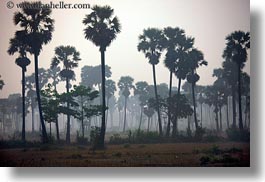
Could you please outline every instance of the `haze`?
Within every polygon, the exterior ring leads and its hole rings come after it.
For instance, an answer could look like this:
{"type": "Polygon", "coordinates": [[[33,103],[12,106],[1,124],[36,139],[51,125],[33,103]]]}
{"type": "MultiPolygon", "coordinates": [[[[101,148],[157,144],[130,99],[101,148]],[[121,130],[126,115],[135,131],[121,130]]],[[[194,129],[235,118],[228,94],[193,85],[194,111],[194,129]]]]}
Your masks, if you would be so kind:
{"type": "MultiPolygon", "coordinates": [[[[199,68],[198,72],[201,77],[198,84],[205,85],[212,84],[213,81],[212,74],[213,69],[221,66],[222,60],[222,53],[225,46],[225,37],[235,30],[250,31],[250,8],[248,0],[170,0],[163,1],[161,0],[147,0],[143,1],[137,0],[133,1],[127,0],[91,0],[87,1],[83,0],[78,0],[73,3],[89,3],[92,6],[96,4],[103,5],[110,5],[120,20],[122,26],[122,30],[115,41],[107,48],[106,55],[106,64],[111,67],[112,75],[112,79],[117,82],[121,76],[130,75],[137,81],[143,80],[153,84],[151,67],[144,55],[137,51],[138,37],[144,29],[150,27],[163,28],[168,26],[175,27],[177,26],[183,28],[189,36],[195,37],[195,46],[204,53],[205,58],[210,64],[206,67],[199,68]]],[[[77,77],[76,84],[80,83],[80,70],[85,65],[100,65],[100,54],[98,48],[89,41],[84,38],[82,21],[86,15],[92,11],[88,9],[65,9],[63,10],[53,9],[52,18],[55,19],[55,29],[52,40],[48,45],[44,46],[39,58],[39,67],[49,68],[54,52],[55,47],[62,45],[73,45],[80,52],[82,60],[77,69],[75,69],[77,77]]],[[[9,45],[9,39],[13,37],[15,32],[20,27],[13,25],[13,13],[19,9],[14,8],[9,10],[6,6],[6,1],[0,1],[0,8],[1,39],[0,50],[0,74],[5,82],[5,86],[0,93],[0,98],[8,97],[9,93],[21,93],[21,69],[15,64],[15,60],[18,55],[10,56],[6,52],[9,45]]],[[[163,56],[157,67],[157,83],[169,83],[169,73],[163,62],[163,56]]],[[[32,62],[28,68],[27,75],[31,74],[34,68],[33,57],[29,56],[32,62]]],[[[249,73],[250,71],[250,61],[249,59],[244,70],[249,73]]],[[[65,90],[65,83],[60,83],[60,90],[65,90]]],[[[49,3],[49,0],[43,0],[42,3],[49,3]]],[[[174,79],[173,86],[177,85],[176,79],[174,79]]],[[[65,0],[66,4],[74,1],[65,0]]],[[[12,1],[15,3],[23,1],[12,1]]]]}

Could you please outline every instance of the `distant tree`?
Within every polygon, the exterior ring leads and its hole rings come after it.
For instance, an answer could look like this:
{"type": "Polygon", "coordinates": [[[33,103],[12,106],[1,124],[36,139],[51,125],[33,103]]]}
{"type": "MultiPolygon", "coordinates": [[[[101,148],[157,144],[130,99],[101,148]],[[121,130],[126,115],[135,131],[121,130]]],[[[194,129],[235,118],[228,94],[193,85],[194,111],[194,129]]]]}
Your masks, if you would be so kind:
{"type": "Polygon", "coordinates": [[[91,118],[92,116],[96,116],[101,114],[101,106],[97,105],[93,105],[91,104],[93,100],[99,96],[99,92],[97,91],[92,91],[91,88],[80,85],[81,86],[74,86],[74,90],[71,92],[76,99],[76,101],[78,104],[78,106],[76,110],[77,114],[77,119],[81,121],[82,135],[83,139],[84,137],[84,119],[87,118],[91,118]]]}
{"type": "Polygon", "coordinates": [[[126,114],[127,100],[130,95],[130,90],[134,88],[133,83],[134,79],[132,77],[128,76],[122,76],[119,81],[118,84],[118,86],[121,92],[125,99],[124,106],[124,119],[123,132],[125,132],[126,122],[126,114]]]}
{"type": "Polygon", "coordinates": [[[155,65],[157,65],[161,56],[163,49],[164,49],[163,44],[163,38],[162,31],[158,29],[154,28],[150,28],[143,30],[143,34],[139,36],[139,42],[138,47],[137,47],[139,52],[142,51],[145,55],[145,57],[150,61],[148,62],[152,65],[153,75],[154,87],[155,93],[155,97],[157,102],[157,106],[156,110],[158,115],[158,119],[159,129],[160,136],[162,136],[162,123],[161,118],[158,101],[157,85],[156,80],[156,76],[155,65]]]}
{"type": "MultiPolygon", "coordinates": [[[[98,66],[84,66],[81,70],[81,84],[88,87],[92,88],[94,86],[99,88],[97,88],[100,92],[101,90],[101,80],[102,82],[101,75],[101,65],[96,65],[98,66]]],[[[106,79],[111,77],[112,74],[111,69],[112,68],[107,65],[105,65],[105,77],[106,79]]]]}
{"type": "Polygon", "coordinates": [[[235,31],[227,36],[226,39],[226,47],[224,51],[223,56],[224,58],[229,59],[233,62],[235,62],[237,66],[237,78],[238,94],[239,114],[239,130],[243,130],[242,110],[241,97],[241,81],[242,69],[244,66],[248,55],[247,50],[250,49],[250,36],[249,32],[237,31],[235,31]]]}
{"type": "Polygon", "coordinates": [[[121,28],[120,22],[119,21],[117,17],[113,17],[114,13],[114,10],[109,6],[101,6],[95,5],[92,9],[91,13],[87,15],[83,21],[83,23],[86,27],[84,30],[85,34],[85,38],[91,41],[97,46],[100,48],[101,58],[101,67],[102,89],[102,119],[100,137],[99,142],[97,146],[99,148],[104,148],[105,134],[106,129],[105,116],[106,105],[105,100],[105,53],[106,49],[116,37],[116,35],[120,32],[121,28]]]}
{"type": "Polygon", "coordinates": [[[108,81],[107,79],[105,84],[106,91],[107,105],[108,111],[107,109],[106,120],[106,126],[107,124],[108,115],[109,105],[109,101],[111,97],[113,97],[116,90],[116,85],[115,81],[114,81],[110,79],[108,81]]]}
{"type": "Polygon", "coordinates": [[[138,130],[140,130],[142,122],[142,117],[144,109],[145,106],[147,105],[149,97],[150,97],[149,94],[148,90],[149,86],[147,82],[143,81],[140,81],[135,84],[134,94],[136,97],[137,95],[140,102],[140,118],[138,130]]]}
{"type": "MultiPolygon", "coordinates": [[[[48,84],[45,89],[41,90],[42,102],[43,112],[44,120],[49,123],[50,127],[50,138],[52,137],[51,128],[51,123],[56,123],[54,124],[58,125],[58,115],[60,112],[59,108],[60,104],[59,95],[56,89],[52,89],[53,86],[50,84],[48,84]]],[[[56,134],[58,142],[60,140],[59,133],[59,129],[60,128],[56,127],[56,134]]]]}
{"type": "Polygon", "coordinates": [[[243,72],[241,77],[242,81],[241,89],[242,91],[242,95],[246,96],[245,97],[245,112],[244,110],[245,116],[244,127],[247,128],[249,128],[250,124],[250,76],[245,72],[243,72]]]}
{"type": "MultiPolygon", "coordinates": [[[[0,90],[2,90],[4,86],[5,85],[4,80],[0,79],[0,90]]],[[[0,77],[1,79],[1,74],[0,77]]]]}
{"type": "Polygon", "coordinates": [[[42,138],[44,143],[48,142],[48,138],[45,125],[43,118],[41,104],[40,91],[39,82],[38,75],[39,77],[38,68],[38,57],[42,49],[44,44],[48,44],[52,38],[52,33],[54,29],[54,20],[50,17],[51,13],[51,9],[43,6],[43,5],[40,1],[34,2],[30,2],[24,1],[26,2],[22,2],[22,11],[14,13],[14,24],[19,25],[23,29],[16,31],[16,37],[23,37],[22,41],[31,48],[30,53],[34,55],[35,69],[35,75],[36,91],[40,116],[40,120],[42,128],[42,138]],[[27,7],[39,7],[38,9],[34,8],[30,9],[27,7]]]}
{"type": "MultiPolygon", "coordinates": [[[[62,64],[62,70],[60,73],[61,77],[65,78],[66,80],[66,92],[69,93],[70,85],[70,81],[74,76],[75,74],[73,70],[74,68],[78,67],[78,61],[80,61],[80,53],[72,46],[60,46],[55,48],[55,55],[53,59],[52,58],[51,68],[57,67],[61,62],[62,64]]],[[[70,143],[70,114],[67,114],[67,123],[66,142],[69,143],[70,143]]],[[[69,103],[67,103],[67,107],[69,107],[69,103]]]]}
{"type": "MultiPolygon", "coordinates": [[[[154,108],[153,108],[149,106],[145,106],[144,109],[144,113],[147,117],[148,119],[147,132],[149,132],[150,128],[150,121],[155,112],[154,108]]],[[[138,131],[140,131],[140,124],[139,127],[138,131]]]]}

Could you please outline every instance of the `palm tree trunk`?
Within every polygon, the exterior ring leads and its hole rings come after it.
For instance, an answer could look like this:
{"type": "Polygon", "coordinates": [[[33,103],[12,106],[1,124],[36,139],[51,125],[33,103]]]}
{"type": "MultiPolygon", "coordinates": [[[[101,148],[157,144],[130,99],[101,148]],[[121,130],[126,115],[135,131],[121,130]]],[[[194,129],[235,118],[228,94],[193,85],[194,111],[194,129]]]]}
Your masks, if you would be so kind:
{"type": "Polygon", "coordinates": [[[38,72],[38,56],[35,52],[34,56],[35,62],[35,77],[36,91],[38,103],[39,113],[41,126],[42,128],[42,141],[43,143],[47,143],[48,141],[48,136],[46,131],[46,127],[44,121],[42,110],[41,102],[40,91],[39,83],[38,72]]]}
{"type": "Polygon", "coordinates": [[[105,134],[106,128],[105,123],[106,125],[105,120],[105,112],[106,108],[105,95],[105,50],[104,48],[100,48],[101,56],[101,69],[102,85],[101,83],[102,89],[102,118],[101,129],[99,139],[98,147],[102,149],[104,148],[105,134]]]}
{"type": "Polygon", "coordinates": [[[56,130],[57,140],[59,141],[60,140],[59,131],[58,116],[56,119],[56,124],[55,122],[56,126],[56,130]]]}
{"type": "MultiPolygon", "coordinates": [[[[67,114],[67,127],[66,131],[67,129],[66,134],[66,143],[70,143],[70,114],[67,114]]],[[[68,94],[69,92],[69,78],[66,78],[66,88],[68,94]]],[[[67,107],[69,111],[70,106],[69,102],[67,102],[67,107]]]]}
{"type": "Polygon", "coordinates": [[[202,103],[200,104],[201,106],[201,122],[200,120],[201,124],[201,129],[202,127],[202,112],[203,114],[202,109],[202,103]]]}
{"type": "Polygon", "coordinates": [[[220,123],[220,131],[222,131],[222,109],[221,105],[219,109],[220,123]]]}
{"type": "Polygon", "coordinates": [[[26,140],[25,138],[25,68],[22,68],[22,141],[26,142],[24,141],[26,140]]]}
{"type": "Polygon", "coordinates": [[[52,136],[51,131],[51,122],[49,123],[50,129],[50,140],[52,136]]]}
{"type": "MultiPolygon", "coordinates": [[[[34,115],[35,115],[34,111],[34,107],[33,102],[31,105],[31,110],[32,114],[31,112],[32,116],[32,132],[34,132],[34,127],[35,119],[34,115]]],[[[34,101],[30,101],[32,102],[34,101]]]]}
{"type": "Polygon", "coordinates": [[[236,98],[235,94],[236,96],[235,91],[235,87],[236,86],[232,85],[232,105],[233,119],[232,117],[233,121],[233,125],[232,123],[233,126],[231,127],[236,128],[236,98]]]}
{"type": "MultiPolygon", "coordinates": [[[[59,141],[60,140],[59,131],[58,116],[58,113],[57,116],[55,123],[56,127],[56,131],[57,141],[59,141]]],[[[55,82],[53,83],[55,91],[57,92],[57,88],[55,82]]]]}
{"type": "Polygon", "coordinates": [[[219,131],[219,127],[218,114],[218,107],[216,105],[215,114],[216,128],[217,131],[219,131]]]}
{"type": "Polygon", "coordinates": [[[180,92],[181,82],[181,78],[179,78],[178,83],[177,99],[176,103],[177,105],[177,110],[174,112],[176,112],[175,115],[174,119],[175,117],[173,124],[172,137],[176,137],[177,133],[177,128],[178,116],[179,112],[178,114],[179,108],[178,109],[179,105],[178,103],[179,103],[180,92]]]}
{"type": "Polygon", "coordinates": [[[227,129],[229,129],[229,114],[228,101],[226,106],[226,110],[227,124],[227,129]]]}
{"type": "Polygon", "coordinates": [[[108,117],[109,105],[109,99],[111,98],[107,98],[107,108],[108,108],[106,112],[106,128],[107,126],[108,117]]]}
{"type": "Polygon", "coordinates": [[[143,108],[141,105],[140,118],[140,122],[139,123],[138,132],[139,132],[141,128],[142,118],[142,114],[143,110],[142,112],[143,108]]]}
{"type": "Polygon", "coordinates": [[[123,132],[125,132],[126,124],[126,116],[127,102],[127,97],[125,97],[125,101],[124,112],[124,119],[123,132]]]}
{"type": "Polygon", "coordinates": [[[153,72],[153,78],[154,84],[155,94],[157,106],[156,110],[157,109],[158,118],[159,132],[160,136],[162,136],[162,126],[160,112],[158,97],[157,88],[156,77],[155,66],[156,65],[152,64],[153,72]]]}
{"type": "Polygon", "coordinates": [[[241,71],[240,64],[238,64],[238,98],[239,102],[238,100],[239,108],[239,129],[242,130],[243,130],[243,126],[242,115],[242,110],[241,95],[241,71]]]}
{"type": "Polygon", "coordinates": [[[148,123],[147,132],[149,132],[150,124],[150,117],[148,117],[148,123]]]}
{"type": "Polygon", "coordinates": [[[171,117],[171,112],[170,99],[171,101],[170,97],[171,99],[172,87],[172,77],[173,73],[174,72],[170,71],[170,76],[169,91],[169,98],[168,102],[169,100],[168,107],[168,121],[166,133],[166,136],[169,137],[170,131],[171,117]]]}
{"type": "MultiPolygon", "coordinates": [[[[82,132],[82,138],[84,138],[84,119],[83,114],[84,116],[83,111],[83,101],[81,105],[82,105],[81,108],[82,106],[81,111],[81,118],[82,132]]],[[[81,99],[82,101],[82,98],[81,99]]]]}
{"type": "Polygon", "coordinates": [[[198,127],[198,123],[196,113],[196,106],[195,91],[195,83],[192,83],[192,93],[193,101],[194,115],[194,119],[196,130],[197,130],[199,126],[198,127]]]}

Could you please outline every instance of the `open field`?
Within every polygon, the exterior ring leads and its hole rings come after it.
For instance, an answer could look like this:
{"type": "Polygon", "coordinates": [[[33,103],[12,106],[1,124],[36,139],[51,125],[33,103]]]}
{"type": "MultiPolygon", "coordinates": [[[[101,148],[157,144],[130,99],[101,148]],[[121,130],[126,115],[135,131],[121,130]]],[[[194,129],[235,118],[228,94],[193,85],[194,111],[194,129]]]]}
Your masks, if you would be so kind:
{"type": "Polygon", "coordinates": [[[135,144],[113,145],[107,145],[107,150],[97,151],[92,151],[89,146],[77,146],[79,145],[64,146],[46,145],[39,148],[0,149],[0,165],[3,166],[81,166],[117,166],[115,167],[124,166],[137,166],[141,167],[148,166],[209,166],[242,166],[246,167],[250,166],[250,148],[248,143],[224,142],[226,143],[188,143],[166,144],[135,144]]]}

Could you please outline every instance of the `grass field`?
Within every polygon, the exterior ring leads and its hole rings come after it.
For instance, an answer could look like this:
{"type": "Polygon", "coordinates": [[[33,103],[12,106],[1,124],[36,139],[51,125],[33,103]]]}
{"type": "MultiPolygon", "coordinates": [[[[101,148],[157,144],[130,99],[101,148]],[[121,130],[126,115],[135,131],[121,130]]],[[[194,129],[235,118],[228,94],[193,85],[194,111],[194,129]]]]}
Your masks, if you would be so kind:
{"type": "Polygon", "coordinates": [[[106,150],[96,151],[92,151],[89,146],[80,146],[76,145],[66,146],[46,145],[39,148],[34,148],[0,149],[0,165],[3,166],[96,166],[117,166],[115,167],[124,166],[180,166],[242,166],[246,167],[250,166],[250,148],[248,143],[223,142],[225,143],[187,143],[165,144],[135,144],[113,145],[107,145],[106,150]]]}

